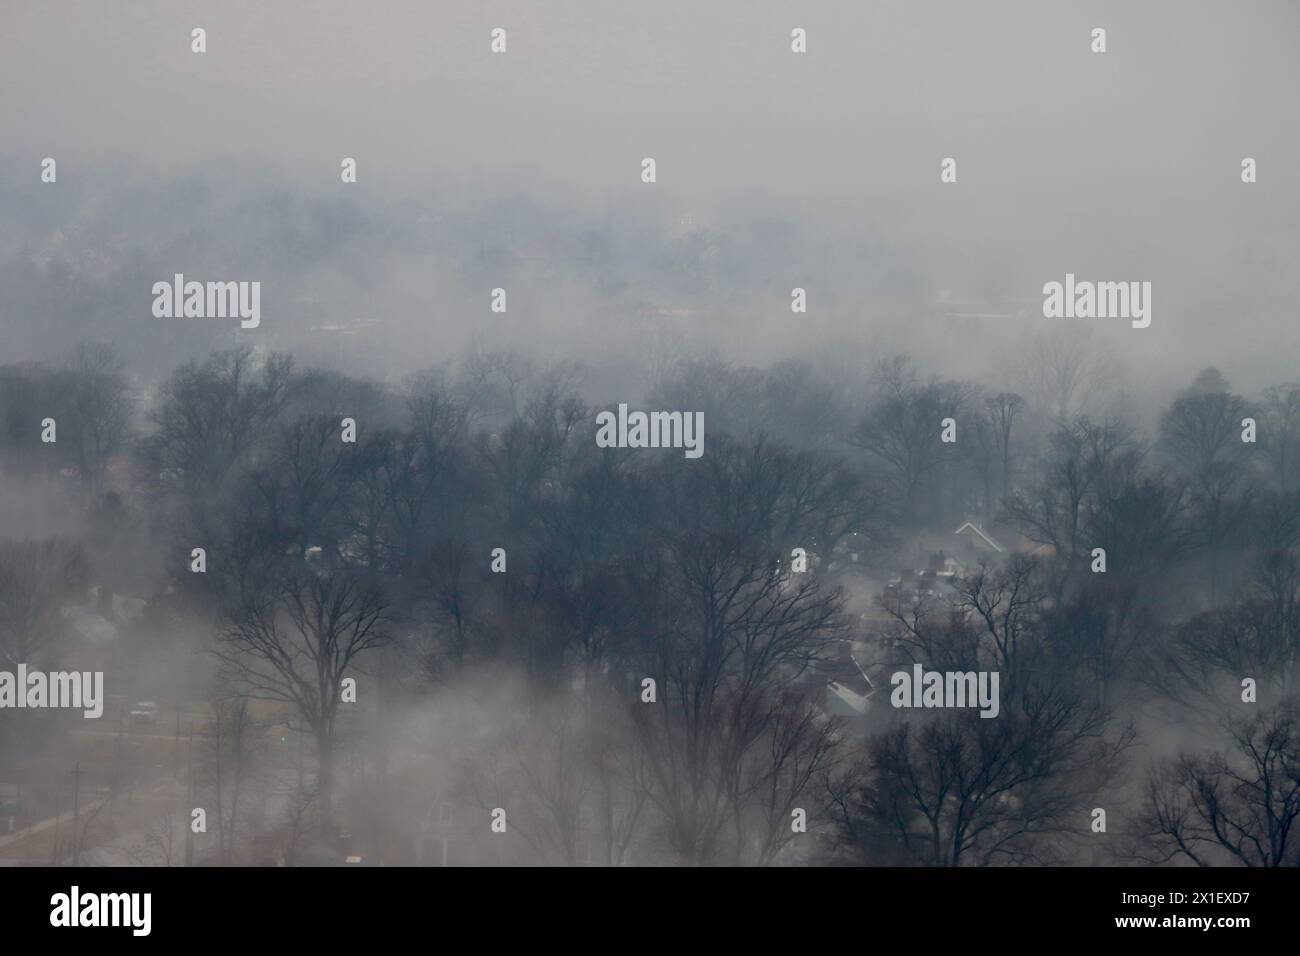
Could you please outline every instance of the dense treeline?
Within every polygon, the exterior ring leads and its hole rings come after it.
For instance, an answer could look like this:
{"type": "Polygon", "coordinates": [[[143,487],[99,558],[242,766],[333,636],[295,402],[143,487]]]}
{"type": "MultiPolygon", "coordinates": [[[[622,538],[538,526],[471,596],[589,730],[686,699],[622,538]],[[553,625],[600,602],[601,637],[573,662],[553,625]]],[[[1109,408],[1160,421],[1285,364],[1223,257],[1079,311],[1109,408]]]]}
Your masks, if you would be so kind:
{"type": "MultiPolygon", "coordinates": [[[[112,350],[84,345],[64,365],[0,367],[0,459],[13,497],[40,487],[73,516],[58,535],[25,534],[0,541],[0,650],[7,666],[75,658],[68,606],[92,601],[107,619],[123,619],[122,600],[142,602],[117,652],[159,684],[173,681],[214,702],[203,781],[218,803],[220,862],[245,860],[239,829],[260,764],[247,700],[276,700],[311,744],[312,772],[298,783],[285,828],[369,827],[376,846],[396,846],[418,826],[422,785],[409,770],[421,748],[463,804],[505,810],[527,861],[985,865],[1052,861],[1300,864],[1300,727],[1294,703],[1300,648],[1300,383],[1240,396],[1211,368],[1168,402],[1153,429],[1106,396],[1105,368],[1084,350],[1044,353],[1016,391],[929,376],[909,358],[740,369],[718,359],[654,358],[641,405],[705,413],[705,456],[693,462],[674,450],[599,449],[593,440],[595,411],[580,366],[539,367],[512,353],[477,354],[397,384],[368,382],[240,348],[179,366],[152,392],[132,383],[112,350]],[[914,661],[932,669],[999,672],[1001,713],[896,711],[889,706],[889,673],[914,661]],[[1013,531],[1024,545],[964,563],[948,586],[887,588],[910,545],[972,520],[1013,531]],[[828,667],[852,661],[877,689],[859,720],[832,715],[824,700],[828,667]],[[362,774],[340,775],[340,759],[365,749],[362,774]],[[469,726],[445,723],[447,699],[474,716],[469,726]],[[348,677],[362,689],[354,706],[338,690],[348,677]],[[348,722],[347,709],[364,706],[374,720],[348,722]],[[796,547],[810,555],[806,573],[789,560],[796,547]],[[41,441],[45,418],[55,420],[57,441],[41,441]]],[[[23,744],[9,735],[4,752],[19,760],[23,744]]]]}

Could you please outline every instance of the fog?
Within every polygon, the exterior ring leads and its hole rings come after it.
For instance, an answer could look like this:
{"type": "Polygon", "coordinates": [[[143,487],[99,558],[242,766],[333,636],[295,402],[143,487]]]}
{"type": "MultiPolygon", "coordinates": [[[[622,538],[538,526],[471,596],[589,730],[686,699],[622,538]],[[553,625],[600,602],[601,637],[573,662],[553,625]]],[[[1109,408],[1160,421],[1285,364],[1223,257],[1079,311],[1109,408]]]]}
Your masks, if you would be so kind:
{"type": "Polygon", "coordinates": [[[44,358],[67,338],[66,322],[152,362],[195,345],[195,328],[161,329],[147,309],[149,282],[183,269],[263,277],[269,306],[263,339],[299,346],[312,328],[331,321],[375,320],[363,336],[316,346],[323,360],[420,367],[476,332],[580,358],[616,350],[642,330],[645,309],[690,310],[690,339],[756,364],[820,345],[922,352],[946,369],[986,375],[991,354],[1040,327],[1041,284],[1066,273],[1153,281],[1156,319],[1140,334],[1095,321],[1130,363],[1169,385],[1212,359],[1231,378],[1284,376],[1294,337],[1283,306],[1293,298],[1284,264],[1295,257],[1298,132],[1286,119],[1300,69],[1293,55],[1299,13],[1288,3],[1255,5],[1251,16],[1227,18],[1205,3],[1085,4],[1062,12],[1036,4],[827,4],[811,11],[774,3],[634,4],[612,17],[592,3],[500,4],[316,4],[233,11],[221,5],[12,3],[0,46],[2,161],[5,352],[44,358]],[[487,289],[508,285],[515,303],[508,320],[483,328],[487,289]],[[789,320],[788,289],[809,289],[810,314],[795,327],[789,320]],[[47,190],[33,172],[44,155],[59,159],[59,188],[47,190]],[[1109,51],[1098,57],[1078,38],[1099,23],[1109,30],[1109,51]],[[936,189],[939,159],[951,155],[960,165],[954,188],[936,189]],[[509,53],[494,57],[484,38],[493,25],[509,28],[509,53]],[[810,36],[808,55],[789,55],[789,29],[797,22],[810,36]],[[191,26],[208,29],[210,52],[196,57],[187,46],[191,26]],[[1243,155],[1258,160],[1260,182],[1243,189],[1238,170],[1243,155]],[[339,188],[340,157],[358,159],[358,183],[339,188]],[[642,157],[656,157],[660,181],[648,189],[638,177],[642,157]],[[1025,312],[1012,319],[953,317],[1025,312]]]}
{"type": "MultiPolygon", "coordinates": [[[[1300,378],[1295,371],[1300,131],[1293,121],[1300,11],[1288,2],[1252,4],[1244,16],[1207,3],[1040,3],[514,2],[48,3],[8,0],[0,34],[0,664],[106,672],[110,706],[93,733],[63,712],[0,710],[0,857],[23,863],[515,863],[972,864],[1240,862],[1187,793],[1249,750],[1233,743],[1269,729],[1295,744],[1300,378]],[[910,819],[900,767],[990,741],[1056,760],[988,814],[997,841],[918,848],[887,833],[910,819]],[[1003,716],[933,716],[888,704],[890,676],[912,666],[1002,672],[1003,716]],[[597,414],[619,405],[703,415],[705,461],[597,435],[597,414]],[[260,282],[260,322],[158,316],[154,283],[260,282]],[[1079,281],[1151,283],[1149,328],[1125,316],[1046,318],[1045,283],[1079,281]],[[332,640],[304,609],[338,600],[353,645],[309,690],[296,669],[332,640]],[[67,764],[85,763],[101,816],[75,815],[67,764]],[[180,825],[196,788],[215,822],[198,841],[180,825]],[[1199,853],[1170,850],[1172,806],[1199,853]],[[759,758],[772,741],[790,743],[793,766],[759,758]],[[1109,806],[1114,828],[1100,841],[1087,813],[1109,806]],[[496,808],[512,819],[511,842],[491,843],[496,808]],[[300,646],[282,658],[266,648],[296,627],[300,646]],[[725,580],[744,607],[711,605],[725,580]],[[1108,32],[1104,56],[1089,49],[1093,27],[1108,32]],[[716,695],[697,699],[700,675],[716,677],[716,695]],[[807,30],[807,53],[791,53],[793,28],[807,30]],[[806,810],[809,840],[784,823],[806,810]],[[357,694],[327,705],[345,677],[357,694]]],[[[1285,840],[1263,864],[1295,862],[1285,840]]]]}

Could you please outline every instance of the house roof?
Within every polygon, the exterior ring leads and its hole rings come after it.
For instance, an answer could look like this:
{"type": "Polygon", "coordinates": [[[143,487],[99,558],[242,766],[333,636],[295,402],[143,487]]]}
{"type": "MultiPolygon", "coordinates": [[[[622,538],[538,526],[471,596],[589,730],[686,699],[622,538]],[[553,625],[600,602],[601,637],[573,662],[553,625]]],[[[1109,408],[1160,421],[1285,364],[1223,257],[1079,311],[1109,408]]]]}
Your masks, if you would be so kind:
{"type": "MultiPolygon", "coordinates": [[[[835,680],[827,682],[827,688],[852,714],[859,715],[865,714],[869,705],[871,694],[860,694],[835,680]]],[[[832,702],[831,707],[832,712],[845,713],[832,702]]]]}
{"type": "Polygon", "coordinates": [[[958,535],[965,533],[968,529],[974,532],[988,544],[992,548],[999,553],[1003,553],[1005,549],[995,541],[977,525],[970,521],[967,521],[959,528],[953,534],[958,535]]]}

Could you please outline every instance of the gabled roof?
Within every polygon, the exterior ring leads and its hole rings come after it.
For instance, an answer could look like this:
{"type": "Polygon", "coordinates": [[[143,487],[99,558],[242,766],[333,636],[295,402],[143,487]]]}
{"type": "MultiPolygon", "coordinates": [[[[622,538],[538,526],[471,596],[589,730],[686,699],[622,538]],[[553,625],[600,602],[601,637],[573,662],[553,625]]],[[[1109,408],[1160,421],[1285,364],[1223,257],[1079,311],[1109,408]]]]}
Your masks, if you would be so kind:
{"type": "Polygon", "coordinates": [[[997,552],[1002,553],[1006,550],[995,541],[978,526],[970,521],[969,520],[953,533],[959,535],[970,529],[980,536],[987,544],[997,552]]]}

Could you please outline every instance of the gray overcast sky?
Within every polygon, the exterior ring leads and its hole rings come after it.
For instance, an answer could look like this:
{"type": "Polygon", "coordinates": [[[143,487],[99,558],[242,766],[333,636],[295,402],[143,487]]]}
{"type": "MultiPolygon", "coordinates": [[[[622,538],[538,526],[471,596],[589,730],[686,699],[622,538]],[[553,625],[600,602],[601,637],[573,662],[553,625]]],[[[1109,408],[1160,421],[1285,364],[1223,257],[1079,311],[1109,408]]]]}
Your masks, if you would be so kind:
{"type": "MultiPolygon", "coordinates": [[[[67,2],[0,0],[0,181],[15,202],[33,193],[40,156],[58,157],[61,185],[101,179],[110,162],[160,186],[192,173],[232,196],[251,189],[250,159],[291,188],[318,195],[337,188],[340,156],[359,159],[364,202],[469,192],[581,213],[606,224],[659,211],[689,212],[724,234],[743,210],[776,219],[792,232],[790,257],[814,278],[777,276],[775,286],[809,285],[812,303],[835,303],[827,336],[874,315],[873,288],[852,285],[860,260],[884,244],[924,286],[918,301],[941,291],[1035,304],[1042,284],[1071,270],[1082,278],[1151,280],[1154,322],[1145,332],[1097,324],[1136,363],[1220,363],[1231,373],[1274,379],[1294,362],[1300,146],[1294,98],[1300,86],[1300,7],[1294,3],[778,2],[715,0],[492,2],[67,2]],[[638,182],[640,157],[655,156],[660,180],[653,191],[638,182]],[[940,186],[937,166],[944,155],[958,159],[958,184],[940,186]],[[1243,155],[1258,159],[1260,182],[1246,187],[1238,178],[1243,155]],[[510,32],[506,56],[489,53],[489,30],[499,25],[510,32]],[[797,25],[808,30],[808,55],[789,53],[789,31],[797,25]],[[207,28],[208,54],[190,54],[189,30],[207,28]],[[1089,52],[1089,30],[1108,29],[1109,53],[1089,52]]],[[[778,356],[789,340],[757,320],[746,345],[778,356]]],[[[417,278],[394,265],[382,282],[386,295],[417,278]]],[[[11,218],[6,245],[19,241],[11,218]]]]}

